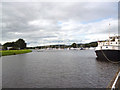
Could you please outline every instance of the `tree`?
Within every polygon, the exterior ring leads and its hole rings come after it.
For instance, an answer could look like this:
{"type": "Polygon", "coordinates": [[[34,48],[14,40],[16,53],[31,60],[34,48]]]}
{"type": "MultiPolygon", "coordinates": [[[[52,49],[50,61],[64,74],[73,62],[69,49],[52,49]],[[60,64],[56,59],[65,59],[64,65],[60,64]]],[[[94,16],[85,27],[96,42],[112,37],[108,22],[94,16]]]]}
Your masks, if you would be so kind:
{"type": "Polygon", "coordinates": [[[13,47],[10,49],[14,50],[19,49],[25,49],[26,48],[26,44],[24,40],[23,39],[19,39],[15,42],[8,42],[3,45],[3,49],[7,50],[7,47],[13,47]]]}
{"type": "Polygon", "coordinates": [[[8,42],[4,44],[3,45],[3,49],[7,50],[7,47],[14,47],[14,42],[8,42]]]}
{"type": "Polygon", "coordinates": [[[22,39],[18,39],[15,43],[17,47],[21,49],[25,49],[26,48],[26,44],[24,40],[22,39]]]}
{"type": "Polygon", "coordinates": [[[76,48],[77,46],[76,42],[75,44],[74,42],[71,46],[71,47],[76,48]]]}
{"type": "Polygon", "coordinates": [[[90,43],[91,47],[97,47],[98,45],[98,43],[96,42],[92,42],[90,43]]]}

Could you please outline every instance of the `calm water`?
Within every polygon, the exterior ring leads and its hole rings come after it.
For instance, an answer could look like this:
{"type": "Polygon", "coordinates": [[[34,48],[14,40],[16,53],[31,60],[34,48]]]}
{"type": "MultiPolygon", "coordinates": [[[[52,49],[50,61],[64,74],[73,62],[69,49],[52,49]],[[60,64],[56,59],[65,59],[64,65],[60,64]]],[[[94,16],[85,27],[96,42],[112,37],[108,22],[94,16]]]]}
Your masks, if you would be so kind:
{"type": "Polygon", "coordinates": [[[23,54],[19,55],[5,56],[2,58],[2,80],[3,88],[89,88],[105,88],[113,77],[120,65],[118,64],[114,64],[107,62],[100,61],[96,60],[96,56],[94,50],[69,50],[53,50],[55,51],[50,51],[38,52],[34,51],[31,53],[23,54]]]}

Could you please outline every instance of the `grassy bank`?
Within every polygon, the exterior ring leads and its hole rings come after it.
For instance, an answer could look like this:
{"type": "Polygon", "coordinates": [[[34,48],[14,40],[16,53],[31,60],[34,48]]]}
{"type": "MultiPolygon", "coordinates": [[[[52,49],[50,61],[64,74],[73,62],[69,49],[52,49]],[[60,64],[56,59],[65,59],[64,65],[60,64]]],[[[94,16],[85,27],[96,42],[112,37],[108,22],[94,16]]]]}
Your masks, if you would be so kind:
{"type": "Polygon", "coordinates": [[[22,54],[32,52],[32,51],[28,49],[23,49],[25,50],[6,50],[0,51],[1,55],[0,56],[2,55],[3,56],[11,55],[22,54]]]}

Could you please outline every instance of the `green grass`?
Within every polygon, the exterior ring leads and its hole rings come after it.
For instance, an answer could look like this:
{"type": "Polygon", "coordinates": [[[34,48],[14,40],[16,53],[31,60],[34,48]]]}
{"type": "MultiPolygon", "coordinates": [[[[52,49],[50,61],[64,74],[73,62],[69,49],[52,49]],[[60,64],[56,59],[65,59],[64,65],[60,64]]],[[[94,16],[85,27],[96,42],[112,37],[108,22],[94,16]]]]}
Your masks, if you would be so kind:
{"type": "Polygon", "coordinates": [[[23,49],[25,50],[4,50],[0,51],[0,56],[15,55],[18,54],[22,54],[32,52],[32,51],[28,49],[23,49]]]}

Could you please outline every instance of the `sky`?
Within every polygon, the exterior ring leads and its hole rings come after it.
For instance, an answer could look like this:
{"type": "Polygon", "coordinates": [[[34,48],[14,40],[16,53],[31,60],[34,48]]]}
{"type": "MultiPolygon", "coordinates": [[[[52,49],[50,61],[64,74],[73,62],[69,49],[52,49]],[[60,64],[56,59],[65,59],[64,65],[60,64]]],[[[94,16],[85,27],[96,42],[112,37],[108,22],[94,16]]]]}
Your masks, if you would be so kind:
{"type": "Polygon", "coordinates": [[[2,17],[2,28],[2,40],[0,40],[0,43],[4,44],[6,42],[10,42],[15,41],[20,38],[24,39],[26,42],[28,47],[29,46],[39,46],[43,45],[62,44],[71,44],[75,42],[76,43],[87,43],[100,40],[104,40],[108,39],[109,31],[111,36],[119,34],[118,33],[118,3],[116,2],[2,2],[2,6],[0,5],[2,9],[2,14],[0,14],[2,17]],[[109,25],[110,22],[110,27],[109,25]]]}

